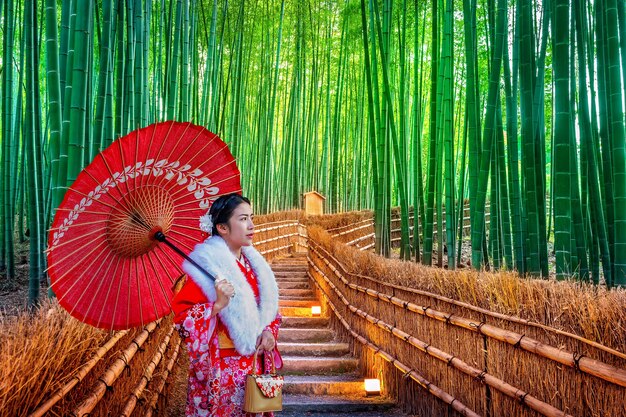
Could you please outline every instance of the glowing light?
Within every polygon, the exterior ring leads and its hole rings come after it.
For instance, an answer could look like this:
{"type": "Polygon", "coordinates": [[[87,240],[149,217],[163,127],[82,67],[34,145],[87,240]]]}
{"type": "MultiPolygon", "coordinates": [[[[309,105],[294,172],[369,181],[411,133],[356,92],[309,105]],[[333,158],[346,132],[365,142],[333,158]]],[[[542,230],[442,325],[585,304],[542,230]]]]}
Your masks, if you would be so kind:
{"type": "Polygon", "coordinates": [[[320,316],[321,314],[321,306],[316,306],[318,305],[311,307],[311,312],[312,316],[320,316]]]}
{"type": "Polygon", "coordinates": [[[367,396],[380,395],[381,389],[381,384],[379,379],[366,379],[365,378],[364,383],[366,394],[367,396]]]}

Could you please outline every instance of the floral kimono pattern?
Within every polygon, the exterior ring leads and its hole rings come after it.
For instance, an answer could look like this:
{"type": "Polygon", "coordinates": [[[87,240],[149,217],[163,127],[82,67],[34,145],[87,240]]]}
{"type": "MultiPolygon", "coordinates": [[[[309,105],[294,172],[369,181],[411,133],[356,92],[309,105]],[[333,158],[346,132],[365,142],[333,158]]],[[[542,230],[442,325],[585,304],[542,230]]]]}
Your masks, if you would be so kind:
{"type": "MultiPolygon", "coordinates": [[[[218,316],[211,317],[213,303],[209,301],[193,280],[188,279],[173,301],[173,309],[175,313],[175,323],[186,345],[190,360],[186,416],[234,417],[273,416],[273,413],[255,414],[245,413],[242,409],[246,376],[252,372],[253,356],[242,356],[234,349],[220,349],[218,329],[225,329],[218,316]]],[[[259,299],[256,275],[252,269],[237,262],[252,289],[258,304],[259,299]]],[[[277,341],[278,331],[282,318],[278,313],[275,320],[264,328],[271,332],[277,341]]],[[[263,369],[268,370],[271,366],[270,357],[264,359],[263,369]]],[[[276,366],[281,363],[279,354],[275,353],[276,366]]]]}

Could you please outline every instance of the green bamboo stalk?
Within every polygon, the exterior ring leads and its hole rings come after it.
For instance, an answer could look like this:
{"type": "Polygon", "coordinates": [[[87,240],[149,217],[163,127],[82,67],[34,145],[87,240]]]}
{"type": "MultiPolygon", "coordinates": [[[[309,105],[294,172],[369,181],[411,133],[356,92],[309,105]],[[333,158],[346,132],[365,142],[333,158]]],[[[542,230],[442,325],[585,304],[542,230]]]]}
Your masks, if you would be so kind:
{"type": "Polygon", "coordinates": [[[623,88],[620,67],[620,56],[618,25],[617,0],[601,0],[600,3],[605,5],[604,11],[606,20],[605,24],[606,34],[607,80],[610,87],[606,90],[608,103],[610,107],[609,120],[610,131],[611,155],[613,166],[614,205],[613,210],[614,235],[613,252],[614,256],[613,261],[614,265],[612,273],[614,285],[626,286],[626,134],[624,125],[623,88]]]}
{"type": "Polygon", "coordinates": [[[444,71],[443,80],[443,132],[445,145],[445,186],[446,226],[446,241],[447,247],[448,269],[452,270],[456,270],[456,260],[455,201],[455,168],[453,139],[453,95],[452,86],[453,68],[454,64],[452,59],[453,51],[453,5],[452,0],[447,0],[444,16],[444,39],[442,51],[442,58],[444,71]]]}
{"type": "Polygon", "coordinates": [[[189,47],[190,25],[190,8],[189,1],[185,0],[183,4],[182,31],[181,36],[182,40],[181,57],[182,63],[180,77],[181,92],[180,103],[180,112],[179,112],[181,120],[189,120],[191,112],[190,111],[190,76],[190,54],[189,47]]]}
{"type": "MultiPolygon", "coordinates": [[[[401,39],[399,47],[400,57],[400,77],[399,100],[399,109],[398,107],[400,130],[399,144],[400,152],[397,156],[398,161],[402,166],[407,183],[412,179],[408,174],[406,156],[408,156],[407,133],[408,113],[406,108],[408,107],[405,103],[406,95],[405,91],[406,79],[406,55],[407,11],[407,1],[403,0],[402,5],[402,14],[401,39]]],[[[400,257],[407,260],[411,258],[410,237],[409,212],[408,195],[405,206],[405,210],[401,210],[401,240],[400,257]]],[[[410,186],[406,185],[405,194],[410,193],[410,186]]]]}
{"type": "MultiPolygon", "coordinates": [[[[491,60],[487,106],[483,139],[482,154],[480,160],[480,171],[478,180],[476,208],[475,217],[472,221],[472,266],[479,270],[483,262],[482,249],[480,243],[483,239],[485,234],[484,213],[487,185],[493,149],[493,143],[496,127],[496,105],[499,95],[499,84],[505,36],[506,6],[503,0],[498,0],[497,7],[497,15],[495,29],[495,42],[491,60]]],[[[491,201],[492,207],[495,201],[491,201]]]]}
{"type": "Polygon", "coordinates": [[[51,207],[56,208],[61,202],[63,197],[65,182],[61,184],[57,183],[60,159],[60,145],[62,133],[62,105],[59,60],[59,50],[57,24],[57,2],[53,0],[46,0],[45,5],[46,9],[45,16],[46,37],[45,41],[46,47],[46,68],[48,96],[48,117],[50,129],[49,132],[49,148],[50,174],[52,194],[52,198],[51,207]]]}
{"type": "Polygon", "coordinates": [[[439,40],[437,0],[432,0],[431,25],[431,78],[429,136],[429,155],[427,171],[428,180],[427,189],[426,212],[423,228],[423,263],[427,265],[432,265],[433,229],[433,224],[435,193],[436,170],[437,160],[437,108],[438,74],[439,60],[438,56],[439,52],[439,40]]]}
{"type": "Polygon", "coordinates": [[[111,119],[105,120],[105,113],[108,102],[112,97],[110,93],[112,89],[111,80],[111,75],[112,43],[114,39],[111,35],[113,28],[113,23],[114,5],[108,1],[103,4],[103,20],[100,53],[96,107],[96,111],[93,130],[99,149],[104,149],[113,139],[107,136],[107,131],[112,133],[112,129],[105,129],[105,123],[110,123],[111,119]]]}
{"type": "MultiPolygon", "coordinates": [[[[363,43],[365,75],[367,91],[368,113],[368,120],[367,135],[369,139],[372,170],[372,177],[373,187],[376,194],[379,186],[381,186],[378,169],[379,167],[377,154],[376,117],[374,102],[372,72],[368,36],[367,14],[365,8],[365,0],[361,0],[361,16],[363,43]]],[[[375,230],[379,232],[382,226],[378,211],[375,211],[375,230]]],[[[378,249],[380,243],[380,234],[376,233],[376,244],[378,249]]],[[[377,203],[374,207],[378,207],[377,203]]]]}
{"type": "Polygon", "coordinates": [[[555,108],[554,135],[553,134],[554,168],[553,186],[554,190],[554,211],[555,215],[554,234],[554,245],[556,256],[556,273],[557,279],[567,279],[573,274],[570,247],[572,227],[571,186],[571,163],[570,116],[571,112],[569,94],[569,57],[568,53],[569,37],[569,19],[566,18],[570,13],[568,0],[554,0],[551,23],[552,35],[553,67],[555,82],[554,104],[555,108]]]}
{"type": "Polygon", "coordinates": [[[511,198],[510,205],[512,216],[511,220],[514,251],[515,268],[522,277],[525,273],[525,263],[524,250],[525,232],[522,220],[522,208],[520,192],[519,152],[518,137],[518,124],[517,119],[518,111],[517,96],[516,91],[518,75],[517,66],[517,48],[519,48],[519,42],[518,38],[519,25],[516,21],[515,28],[516,39],[514,43],[514,70],[511,72],[508,48],[504,48],[504,78],[506,105],[507,157],[508,177],[509,181],[508,186],[511,198]]]}
{"type": "MultiPolygon", "coordinates": [[[[574,2],[573,6],[576,19],[576,30],[578,54],[579,74],[578,81],[580,98],[579,103],[579,124],[581,128],[581,148],[586,150],[580,154],[587,159],[587,189],[589,193],[590,219],[593,226],[593,243],[588,241],[589,246],[589,252],[595,255],[599,245],[602,260],[604,279],[607,284],[612,282],[609,250],[602,197],[598,186],[600,179],[596,154],[594,136],[590,121],[590,114],[588,105],[587,84],[587,68],[593,69],[594,63],[587,51],[588,38],[587,27],[587,9],[581,6],[580,2],[574,2]]],[[[593,267],[592,280],[597,285],[600,281],[599,271],[595,272],[593,267]]],[[[591,104],[595,109],[595,100],[591,104]]]]}
{"type": "MultiPolygon", "coordinates": [[[[511,227],[511,211],[509,205],[510,199],[509,194],[505,155],[504,136],[502,121],[502,115],[501,104],[499,101],[497,112],[497,121],[496,146],[498,173],[498,191],[500,199],[499,204],[500,213],[499,220],[500,231],[499,238],[503,262],[502,267],[510,271],[514,266],[513,261],[511,227]]],[[[502,64],[506,66],[505,62],[502,64]]]]}
{"type": "Polygon", "coordinates": [[[37,28],[37,11],[35,2],[28,0],[24,4],[24,28],[25,48],[23,52],[25,57],[25,81],[26,91],[24,127],[23,133],[28,167],[29,209],[30,249],[29,274],[29,298],[28,303],[31,308],[38,305],[40,280],[45,268],[41,249],[42,245],[42,240],[45,241],[45,226],[43,222],[44,209],[43,190],[43,169],[41,147],[41,134],[40,130],[41,122],[38,116],[39,95],[38,97],[39,79],[38,69],[39,65],[38,54],[39,50],[37,28]]]}
{"type": "Polygon", "coordinates": [[[141,0],[134,0],[132,15],[130,9],[128,14],[129,22],[132,18],[132,32],[129,32],[129,36],[133,41],[131,45],[133,49],[128,55],[133,57],[129,68],[134,71],[133,78],[133,87],[134,93],[132,98],[133,102],[135,124],[130,126],[131,129],[141,126],[147,125],[147,110],[145,106],[145,99],[147,96],[147,90],[144,90],[145,81],[144,80],[145,75],[144,66],[144,50],[147,40],[145,37],[144,27],[148,23],[145,18],[141,0]]]}
{"type": "MultiPolygon", "coordinates": [[[[474,0],[463,1],[464,19],[465,53],[466,65],[466,83],[465,100],[468,118],[467,122],[468,126],[469,155],[468,162],[469,179],[468,181],[470,201],[470,221],[472,222],[476,215],[476,200],[478,181],[478,170],[480,163],[480,153],[481,137],[480,126],[479,95],[479,78],[477,72],[478,64],[476,18],[477,2],[474,0]]],[[[472,245],[477,245],[481,243],[476,241],[472,241],[472,245]]]]}
{"type": "Polygon", "coordinates": [[[420,10],[419,6],[421,2],[415,2],[414,49],[415,60],[414,65],[413,124],[412,136],[413,154],[411,160],[415,161],[413,173],[414,177],[414,201],[413,205],[414,209],[413,232],[413,250],[416,262],[421,262],[421,237],[420,228],[424,223],[425,214],[424,207],[424,192],[422,158],[423,113],[423,97],[422,97],[424,74],[421,57],[421,45],[423,45],[425,36],[425,20],[426,6],[423,10],[421,19],[416,18],[420,15],[420,10]],[[422,30],[420,31],[418,25],[418,20],[422,21],[422,30]],[[421,38],[417,35],[420,34],[421,38]]]}
{"type": "Polygon", "coordinates": [[[519,46],[520,56],[520,105],[522,148],[522,164],[524,183],[523,184],[527,232],[524,236],[526,246],[524,253],[527,273],[536,276],[541,274],[540,254],[540,235],[538,207],[538,198],[544,199],[543,195],[537,193],[537,168],[541,165],[536,161],[535,148],[535,135],[536,123],[535,110],[533,105],[535,64],[534,59],[535,42],[533,28],[533,20],[530,0],[519,0],[518,7],[520,29],[519,46]]]}
{"type": "Polygon", "coordinates": [[[11,160],[10,156],[15,154],[16,141],[14,143],[14,120],[15,116],[14,109],[14,69],[12,64],[14,51],[15,21],[15,8],[12,0],[5,1],[4,14],[3,50],[2,59],[3,64],[2,73],[2,180],[3,201],[0,205],[0,219],[2,226],[2,251],[0,255],[1,265],[5,267],[7,280],[13,280],[15,276],[14,251],[13,237],[14,233],[14,219],[13,196],[14,190],[11,189],[14,180],[10,177],[11,169],[11,160]]]}
{"type": "MultiPolygon", "coordinates": [[[[402,227],[408,229],[408,201],[406,179],[406,164],[401,160],[399,145],[394,117],[393,104],[391,98],[389,77],[388,70],[388,62],[384,62],[382,66],[383,80],[383,89],[384,99],[383,103],[387,102],[388,122],[390,128],[392,149],[394,153],[395,168],[397,173],[397,186],[400,204],[402,212],[407,213],[402,227]]],[[[378,7],[374,2],[374,9],[376,17],[376,27],[379,39],[383,42],[379,42],[381,53],[383,57],[383,61],[386,61],[387,52],[383,46],[385,42],[381,28],[378,7]]],[[[410,249],[406,248],[404,253],[410,253],[410,249]]],[[[389,7],[387,13],[392,13],[389,7]]],[[[386,212],[390,214],[389,208],[386,212]]]]}
{"type": "MultiPolygon", "coordinates": [[[[168,63],[167,80],[167,119],[172,120],[176,119],[176,100],[178,96],[178,70],[180,58],[180,51],[179,53],[182,35],[183,5],[181,0],[177,0],[175,13],[176,19],[176,24],[172,23],[173,41],[173,51],[170,59],[168,63]]],[[[170,18],[173,23],[173,14],[170,18]]]]}
{"type": "Polygon", "coordinates": [[[135,71],[135,60],[136,40],[134,27],[135,23],[134,15],[135,13],[135,1],[126,1],[126,41],[124,45],[127,62],[124,68],[124,88],[122,92],[124,99],[122,108],[125,115],[125,122],[122,128],[122,135],[138,127],[135,109],[135,71]]]}
{"type": "Polygon", "coordinates": [[[71,185],[80,171],[85,166],[84,151],[87,139],[86,135],[85,116],[87,109],[87,61],[88,51],[90,51],[90,42],[89,38],[91,31],[89,23],[92,12],[92,2],[85,2],[77,5],[76,22],[76,28],[73,33],[74,41],[74,54],[71,84],[71,109],[69,113],[69,126],[68,131],[69,135],[68,148],[67,176],[66,185],[71,185]]]}

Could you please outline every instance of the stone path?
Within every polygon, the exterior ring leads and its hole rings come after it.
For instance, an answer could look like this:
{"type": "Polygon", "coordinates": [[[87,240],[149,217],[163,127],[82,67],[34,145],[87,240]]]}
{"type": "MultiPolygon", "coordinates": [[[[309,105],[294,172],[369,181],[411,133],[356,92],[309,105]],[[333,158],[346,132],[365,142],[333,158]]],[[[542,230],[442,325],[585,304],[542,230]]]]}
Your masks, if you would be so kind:
{"type": "Polygon", "coordinates": [[[310,417],[352,416],[356,417],[397,416],[404,416],[389,399],[382,397],[365,397],[362,377],[358,369],[358,361],[350,355],[348,344],[336,341],[336,336],[332,330],[328,328],[328,318],[311,317],[311,306],[319,304],[307,274],[308,267],[306,253],[301,253],[276,260],[271,264],[280,289],[280,310],[283,317],[283,323],[279,335],[278,346],[283,358],[284,366],[281,372],[285,377],[284,396],[283,401],[284,411],[275,415],[287,417],[305,416],[310,417]]]}

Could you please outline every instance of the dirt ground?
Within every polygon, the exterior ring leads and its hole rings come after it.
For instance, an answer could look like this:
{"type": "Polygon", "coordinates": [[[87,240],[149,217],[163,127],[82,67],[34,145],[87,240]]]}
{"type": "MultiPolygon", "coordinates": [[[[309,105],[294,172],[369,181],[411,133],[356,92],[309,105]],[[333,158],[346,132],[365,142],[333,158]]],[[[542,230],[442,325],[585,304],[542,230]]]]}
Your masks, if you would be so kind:
{"type": "MultiPolygon", "coordinates": [[[[28,299],[28,282],[29,278],[28,247],[26,243],[18,243],[15,248],[15,257],[16,261],[15,270],[16,276],[11,280],[8,279],[4,267],[0,270],[0,313],[7,315],[15,315],[22,311],[27,307],[28,299]]],[[[39,289],[43,291],[45,295],[45,289],[39,289]]]]}

